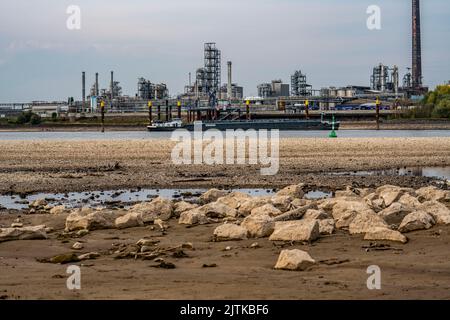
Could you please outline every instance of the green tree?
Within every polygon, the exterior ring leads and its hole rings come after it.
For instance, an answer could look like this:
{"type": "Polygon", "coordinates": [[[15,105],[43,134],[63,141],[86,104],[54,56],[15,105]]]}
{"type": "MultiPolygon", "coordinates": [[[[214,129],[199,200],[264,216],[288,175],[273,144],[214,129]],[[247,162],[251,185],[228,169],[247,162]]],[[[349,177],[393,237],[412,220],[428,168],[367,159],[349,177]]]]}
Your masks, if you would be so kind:
{"type": "Polygon", "coordinates": [[[450,98],[446,98],[446,99],[440,101],[433,111],[433,117],[442,118],[450,118],[450,98]]]}

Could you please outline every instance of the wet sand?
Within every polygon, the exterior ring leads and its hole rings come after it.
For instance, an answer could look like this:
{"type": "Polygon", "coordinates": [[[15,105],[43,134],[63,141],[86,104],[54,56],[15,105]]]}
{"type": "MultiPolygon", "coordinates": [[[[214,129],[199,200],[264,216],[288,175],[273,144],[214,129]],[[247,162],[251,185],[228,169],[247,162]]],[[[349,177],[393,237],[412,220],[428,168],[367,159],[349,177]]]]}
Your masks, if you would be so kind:
{"type": "Polygon", "coordinates": [[[313,138],[303,139],[281,139],[279,173],[274,176],[262,176],[258,165],[217,165],[213,166],[199,165],[178,166],[171,163],[170,153],[175,143],[168,140],[88,141],[0,141],[0,193],[66,192],[75,191],[110,190],[122,188],[148,187],[153,188],[186,188],[197,187],[202,188],[221,187],[228,188],[249,187],[275,188],[302,182],[312,187],[333,189],[341,189],[347,185],[356,185],[369,187],[390,184],[417,188],[431,183],[433,179],[420,177],[370,176],[365,177],[329,176],[329,172],[387,169],[422,166],[450,166],[450,138],[389,138],[319,139],[313,138]]]}
{"type": "MultiPolygon", "coordinates": [[[[450,241],[450,226],[442,226],[407,234],[410,240],[408,244],[391,244],[391,248],[401,250],[374,251],[366,252],[367,241],[363,241],[361,236],[352,236],[342,232],[322,238],[310,245],[276,246],[266,238],[226,242],[210,242],[216,224],[188,228],[179,225],[172,219],[166,235],[149,227],[120,230],[97,230],[80,239],[57,240],[58,232],[51,234],[49,240],[15,241],[0,243],[0,296],[6,299],[212,299],[439,299],[450,299],[450,263],[448,252],[450,241]],[[130,259],[116,260],[110,255],[103,255],[97,259],[74,264],[81,265],[81,291],[71,291],[66,288],[67,266],[36,262],[36,258],[46,258],[59,254],[74,252],[71,247],[75,241],[83,241],[85,248],[77,253],[96,251],[106,253],[117,243],[134,244],[144,236],[161,241],[159,246],[164,247],[176,246],[186,242],[193,242],[195,250],[183,250],[189,257],[181,258],[168,257],[164,260],[175,264],[175,269],[159,269],[150,267],[156,262],[130,259]],[[319,263],[308,271],[296,272],[273,270],[280,251],[294,248],[305,250],[319,263]],[[372,265],[379,265],[382,273],[382,290],[368,290],[366,284],[368,276],[366,269],[372,265]],[[249,248],[253,242],[258,242],[261,248],[249,248]],[[217,264],[212,268],[202,268],[203,264],[217,264]],[[229,251],[223,251],[228,246],[233,248],[229,251]]],[[[65,215],[58,216],[44,215],[23,216],[23,222],[35,225],[44,223],[57,229],[63,227],[65,215]]],[[[18,215],[0,216],[0,224],[7,225],[15,219],[18,215]]]]}

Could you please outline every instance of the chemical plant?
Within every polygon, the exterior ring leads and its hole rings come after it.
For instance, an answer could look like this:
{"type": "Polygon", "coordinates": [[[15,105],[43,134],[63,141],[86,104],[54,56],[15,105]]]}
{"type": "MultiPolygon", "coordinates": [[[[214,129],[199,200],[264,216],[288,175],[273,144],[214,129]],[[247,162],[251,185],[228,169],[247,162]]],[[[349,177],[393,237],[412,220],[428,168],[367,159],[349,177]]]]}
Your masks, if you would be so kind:
{"type": "Polygon", "coordinates": [[[68,102],[36,102],[28,104],[0,104],[0,115],[9,107],[11,111],[28,108],[44,116],[59,114],[65,112],[71,114],[94,114],[99,112],[100,103],[104,104],[106,113],[115,113],[146,112],[150,101],[154,107],[174,107],[180,104],[183,109],[196,113],[203,110],[210,111],[219,108],[244,108],[247,101],[252,105],[259,106],[251,111],[298,111],[308,104],[312,110],[338,110],[344,107],[359,108],[364,105],[369,107],[378,98],[391,107],[396,107],[396,100],[423,95],[429,89],[424,87],[422,77],[420,11],[420,0],[412,0],[412,58],[411,67],[406,70],[402,78],[398,66],[389,66],[379,63],[371,71],[367,86],[357,86],[333,87],[313,89],[312,85],[307,83],[307,75],[298,69],[291,73],[290,84],[278,79],[256,85],[258,96],[250,97],[244,95],[244,88],[233,81],[233,61],[226,62],[227,82],[222,84],[222,54],[216,43],[210,42],[203,44],[203,65],[195,69],[194,80],[189,72],[189,83],[185,84],[184,92],[177,96],[170,95],[170,88],[164,83],[158,83],[142,77],[137,78],[137,91],[130,96],[123,94],[119,81],[115,80],[113,70],[109,76],[109,88],[99,88],[99,74],[95,73],[95,81],[87,93],[86,88],[86,73],[82,71],[81,88],[81,102],[69,97],[68,102]]]}

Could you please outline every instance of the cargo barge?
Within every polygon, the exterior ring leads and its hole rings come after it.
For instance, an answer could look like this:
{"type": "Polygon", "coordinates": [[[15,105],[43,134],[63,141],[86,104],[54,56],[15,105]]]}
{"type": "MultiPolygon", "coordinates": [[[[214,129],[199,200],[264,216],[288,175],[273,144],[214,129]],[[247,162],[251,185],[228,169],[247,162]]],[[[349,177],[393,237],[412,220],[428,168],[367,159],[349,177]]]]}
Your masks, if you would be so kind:
{"type": "MultiPolygon", "coordinates": [[[[189,131],[193,131],[197,128],[201,128],[203,132],[210,129],[214,129],[222,131],[229,130],[236,130],[240,129],[245,130],[251,129],[258,130],[271,130],[290,131],[313,130],[333,130],[333,122],[317,120],[301,120],[291,119],[269,120],[231,120],[209,121],[197,121],[192,123],[184,124],[178,119],[167,122],[157,121],[146,127],[150,132],[167,131],[173,131],[177,129],[185,129],[189,131]]],[[[334,130],[339,130],[339,122],[334,122],[334,130]]]]}

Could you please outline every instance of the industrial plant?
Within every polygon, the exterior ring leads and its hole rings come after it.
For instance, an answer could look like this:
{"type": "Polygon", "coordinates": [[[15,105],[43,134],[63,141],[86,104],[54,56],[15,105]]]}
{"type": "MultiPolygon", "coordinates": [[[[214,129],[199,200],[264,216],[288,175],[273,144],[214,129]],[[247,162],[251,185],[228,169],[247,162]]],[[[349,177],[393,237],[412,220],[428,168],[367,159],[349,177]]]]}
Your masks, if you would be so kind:
{"type": "MultiPolygon", "coordinates": [[[[86,86],[86,72],[81,73],[81,101],[70,97],[67,102],[37,103],[22,104],[22,108],[30,108],[44,116],[66,113],[76,115],[81,114],[85,115],[98,113],[100,104],[104,103],[106,113],[128,113],[147,112],[148,101],[152,101],[152,106],[177,106],[179,101],[183,110],[217,109],[226,106],[236,108],[244,108],[247,100],[252,105],[265,106],[262,111],[291,110],[304,107],[306,101],[319,110],[338,110],[343,106],[352,106],[356,108],[364,104],[373,103],[378,98],[394,108],[398,99],[420,97],[429,90],[423,85],[421,47],[420,0],[412,0],[412,61],[402,78],[398,66],[388,66],[380,62],[371,70],[367,85],[348,85],[341,87],[314,88],[307,80],[307,75],[299,69],[292,71],[290,78],[290,84],[278,79],[258,84],[256,98],[244,95],[244,88],[233,79],[233,63],[230,58],[226,63],[227,81],[222,83],[222,52],[214,42],[206,42],[203,47],[203,65],[195,69],[194,76],[189,71],[189,82],[185,85],[183,94],[170,95],[170,88],[163,82],[157,82],[141,77],[137,78],[137,91],[131,95],[124,95],[119,81],[114,78],[114,70],[108,77],[109,87],[99,88],[99,74],[95,72],[95,80],[87,93],[86,86]]],[[[7,109],[11,104],[4,104],[1,110],[7,109]]],[[[20,109],[19,105],[12,106],[14,110],[20,109]]],[[[259,108],[251,111],[258,112],[259,108]]]]}

